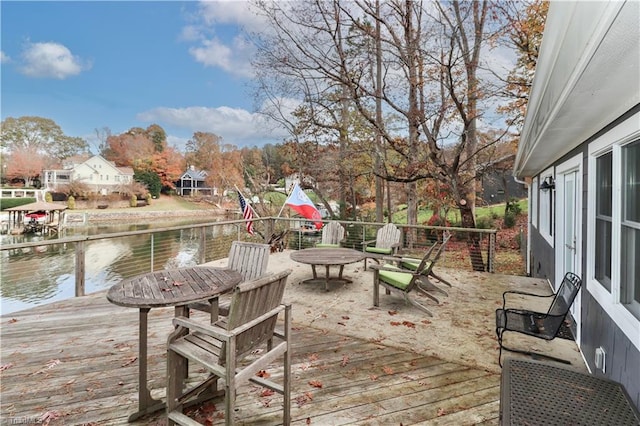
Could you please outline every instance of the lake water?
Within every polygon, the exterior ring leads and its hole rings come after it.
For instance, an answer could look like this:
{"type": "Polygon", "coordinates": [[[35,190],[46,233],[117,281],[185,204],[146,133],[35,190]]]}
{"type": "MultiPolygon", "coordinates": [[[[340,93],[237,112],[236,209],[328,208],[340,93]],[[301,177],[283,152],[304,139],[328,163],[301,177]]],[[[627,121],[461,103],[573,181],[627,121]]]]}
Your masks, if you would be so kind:
{"type": "MultiPolygon", "coordinates": [[[[89,241],[85,245],[86,255],[85,294],[109,288],[124,278],[148,271],[152,261],[155,270],[170,267],[192,266],[197,264],[200,239],[198,228],[157,233],[152,238],[150,234],[123,238],[89,241]],[[153,240],[153,259],[151,256],[153,240]]],[[[58,244],[50,246],[43,246],[28,250],[14,251],[0,251],[0,311],[2,315],[73,297],[75,290],[75,244],[58,244]]],[[[105,224],[65,229],[65,236],[96,235],[211,222],[211,218],[199,221],[193,219],[168,222],[161,222],[142,224],[105,224]]],[[[37,235],[0,235],[0,244],[4,245],[22,242],[44,240],[45,237],[37,235]]]]}

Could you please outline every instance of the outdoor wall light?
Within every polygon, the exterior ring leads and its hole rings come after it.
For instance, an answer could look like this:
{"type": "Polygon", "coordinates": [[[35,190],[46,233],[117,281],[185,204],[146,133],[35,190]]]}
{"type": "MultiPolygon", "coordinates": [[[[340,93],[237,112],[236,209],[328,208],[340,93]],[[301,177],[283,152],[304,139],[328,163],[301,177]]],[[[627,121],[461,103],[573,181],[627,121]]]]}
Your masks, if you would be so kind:
{"type": "Polygon", "coordinates": [[[551,190],[555,189],[555,182],[552,176],[547,176],[541,184],[540,186],[540,190],[545,191],[545,192],[551,189],[551,190]]]}

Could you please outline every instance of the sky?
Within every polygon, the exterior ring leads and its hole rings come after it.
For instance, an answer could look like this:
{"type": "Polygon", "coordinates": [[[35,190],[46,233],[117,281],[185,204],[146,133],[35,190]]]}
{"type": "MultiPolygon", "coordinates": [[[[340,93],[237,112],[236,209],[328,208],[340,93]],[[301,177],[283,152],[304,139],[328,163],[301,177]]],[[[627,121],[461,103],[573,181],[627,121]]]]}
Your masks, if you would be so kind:
{"type": "Polygon", "coordinates": [[[235,0],[206,2],[186,1],[43,1],[2,1],[0,2],[1,32],[0,113],[3,121],[8,117],[35,116],[52,119],[60,126],[65,135],[86,139],[95,154],[98,146],[96,131],[107,128],[115,135],[133,128],[158,124],[167,131],[169,145],[182,149],[195,132],[211,132],[222,137],[223,142],[241,147],[259,146],[282,141],[286,133],[265,125],[263,117],[254,113],[255,107],[250,91],[251,69],[249,63],[252,48],[240,37],[240,25],[249,28],[259,26],[259,21],[247,11],[247,2],[235,0]]]}

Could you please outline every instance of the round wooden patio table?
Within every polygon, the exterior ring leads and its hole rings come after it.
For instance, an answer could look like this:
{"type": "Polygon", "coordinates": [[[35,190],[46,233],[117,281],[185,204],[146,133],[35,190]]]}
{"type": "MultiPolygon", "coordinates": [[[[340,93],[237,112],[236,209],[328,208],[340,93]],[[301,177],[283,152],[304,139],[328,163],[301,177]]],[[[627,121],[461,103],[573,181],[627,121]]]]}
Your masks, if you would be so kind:
{"type": "Polygon", "coordinates": [[[147,382],[147,328],[148,314],[151,308],[175,306],[175,316],[189,316],[188,304],[199,301],[209,300],[212,307],[212,318],[217,317],[218,309],[218,296],[232,290],[236,284],[241,282],[242,278],[241,273],[228,269],[205,267],[189,267],[151,272],[126,279],[111,287],[107,294],[107,298],[111,303],[121,306],[139,308],[139,407],[138,411],[130,415],[128,421],[133,421],[143,416],[165,408],[165,402],[152,398],[147,382]]]}
{"type": "Polygon", "coordinates": [[[326,270],[325,278],[323,280],[325,284],[325,290],[329,291],[329,281],[338,281],[346,283],[351,282],[350,278],[343,277],[343,270],[345,265],[360,261],[365,258],[365,253],[353,249],[343,248],[310,248],[292,252],[290,258],[297,262],[311,265],[313,274],[313,278],[305,280],[304,282],[316,282],[321,279],[317,277],[316,266],[325,266],[326,270]],[[340,266],[338,277],[330,277],[330,266],[340,266]]]}

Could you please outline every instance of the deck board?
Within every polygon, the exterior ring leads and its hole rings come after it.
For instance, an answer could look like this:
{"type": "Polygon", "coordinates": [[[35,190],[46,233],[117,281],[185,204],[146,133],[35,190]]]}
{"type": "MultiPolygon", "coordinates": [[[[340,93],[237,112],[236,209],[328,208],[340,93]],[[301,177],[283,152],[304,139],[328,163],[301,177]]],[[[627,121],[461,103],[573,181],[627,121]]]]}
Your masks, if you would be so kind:
{"type": "MultiPolygon", "coordinates": [[[[138,347],[138,311],[110,305],[102,292],[28,310],[2,317],[1,330],[1,418],[4,425],[14,418],[34,419],[48,412],[60,417],[50,425],[65,424],[125,425],[128,416],[137,407],[138,347]]],[[[293,362],[292,423],[329,425],[358,424],[497,424],[499,391],[498,374],[366,340],[333,333],[294,323],[293,336],[293,362]],[[313,381],[323,384],[321,388],[310,385],[313,381]]],[[[152,309],[149,316],[149,378],[153,397],[164,397],[165,357],[165,340],[171,329],[172,308],[152,309]]],[[[281,396],[261,397],[259,386],[248,384],[239,389],[235,417],[237,424],[278,424],[281,420],[281,396]]],[[[165,424],[165,414],[159,413],[130,424],[165,424]]],[[[277,379],[282,370],[276,366],[268,371],[277,379]]],[[[222,401],[216,403],[216,408],[223,410],[222,401]]]]}

